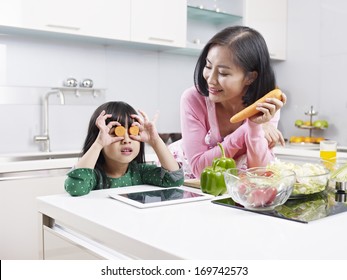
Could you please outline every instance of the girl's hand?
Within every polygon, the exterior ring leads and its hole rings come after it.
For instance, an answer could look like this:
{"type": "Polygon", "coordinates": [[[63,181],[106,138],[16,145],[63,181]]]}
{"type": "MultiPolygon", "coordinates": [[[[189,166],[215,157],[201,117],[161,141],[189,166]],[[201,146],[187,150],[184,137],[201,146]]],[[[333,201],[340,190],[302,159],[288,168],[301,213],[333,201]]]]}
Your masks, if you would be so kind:
{"type": "Polygon", "coordinates": [[[132,125],[137,125],[139,128],[139,135],[129,135],[132,139],[150,144],[152,146],[159,139],[160,139],[159,135],[156,129],[155,123],[158,117],[158,114],[155,115],[152,121],[150,121],[146,113],[140,110],[138,110],[142,117],[138,115],[132,115],[130,116],[136,120],[132,125]]]}
{"type": "Polygon", "coordinates": [[[124,137],[119,137],[115,135],[111,135],[110,132],[113,127],[117,125],[120,125],[120,123],[116,121],[110,121],[106,126],[106,119],[111,118],[113,114],[108,114],[103,110],[100,114],[96,120],[96,125],[99,129],[99,133],[95,141],[103,147],[107,146],[115,142],[120,141],[124,139],[124,137]]]}
{"type": "Polygon", "coordinates": [[[266,102],[260,103],[257,104],[257,110],[258,110],[264,114],[258,114],[250,118],[250,120],[254,122],[259,124],[268,122],[270,120],[274,117],[275,113],[285,105],[287,99],[285,94],[283,92],[282,94],[282,101],[275,98],[268,98],[267,97],[266,102]]]}

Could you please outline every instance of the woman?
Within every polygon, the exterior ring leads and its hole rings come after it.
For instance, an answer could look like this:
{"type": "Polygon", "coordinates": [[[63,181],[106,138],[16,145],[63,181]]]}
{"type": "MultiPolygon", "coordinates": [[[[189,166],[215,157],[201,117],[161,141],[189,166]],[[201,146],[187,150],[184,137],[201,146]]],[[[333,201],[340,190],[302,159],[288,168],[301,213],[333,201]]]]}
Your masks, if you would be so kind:
{"type": "Polygon", "coordinates": [[[226,28],[211,38],[202,51],[195,68],[194,77],[195,86],[186,90],[181,97],[181,113],[182,149],[188,163],[185,167],[186,177],[199,177],[202,171],[206,166],[211,165],[213,159],[221,156],[220,150],[216,143],[221,142],[226,152],[226,156],[234,158],[239,168],[246,168],[266,165],[274,156],[272,150],[275,140],[284,144],[283,137],[277,129],[279,118],[279,110],[286,101],[286,96],[282,94],[282,101],[273,98],[267,99],[265,103],[260,103],[256,106],[260,113],[240,123],[233,124],[229,121],[231,117],[276,87],[274,72],[270,64],[270,58],[264,38],[256,31],[250,28],[242,26],[235,26],[226,28]]]}

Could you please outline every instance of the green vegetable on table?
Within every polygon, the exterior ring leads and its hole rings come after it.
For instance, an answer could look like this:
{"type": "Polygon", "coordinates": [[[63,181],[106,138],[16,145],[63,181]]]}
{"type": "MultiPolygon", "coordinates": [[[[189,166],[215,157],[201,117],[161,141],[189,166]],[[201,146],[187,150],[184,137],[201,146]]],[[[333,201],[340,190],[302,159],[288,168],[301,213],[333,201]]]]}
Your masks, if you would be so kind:
{"type": "Polygon", "coordinates": [[[233,158],[229,158],[225,156],[225,152],[223,147],[221,143],[218,143],[218,145],[221,151],[222,156],[219,158],[215,158],[213,161],[212,165],[216,164],[216,166],[221,167],[225,169],[236,168],[236,166],[235,162],[233,158]]]}
{"type": "Polygon", "coordinates": [[[220,147],[222,155],[220,158],[215,158],[212,163],[212,166],[209,166],[204,169],[201,174],[200,179],[201,190],[205,193],[211,194],[216,196],[219,195],[224,194],[227,190],[224,177],[224,172],[228,169],[232,168],[236,168],[235,162],[232,158],[228,158],[225,156],[225,152],[223,147],[219,142],[218,145],[220,147]]]}
{"type": "Polygon", "coordinates": [[[346,163],[339,168],[333,172],[332,171],[331,178],[332,179],[336,179],[340,181],[347,181],[347,163],[346,163]]]}

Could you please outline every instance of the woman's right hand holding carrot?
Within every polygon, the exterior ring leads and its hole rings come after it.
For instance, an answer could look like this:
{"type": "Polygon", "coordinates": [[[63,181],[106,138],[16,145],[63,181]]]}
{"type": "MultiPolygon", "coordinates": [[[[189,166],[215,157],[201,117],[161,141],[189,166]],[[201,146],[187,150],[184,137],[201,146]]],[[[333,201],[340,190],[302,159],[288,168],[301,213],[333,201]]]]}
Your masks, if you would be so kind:
{"type": "Polygon", "coordinates": [[[258,114],[251,117],[249,119],[254,122],[259,124],[263,124],[269,122],[274,116],[277,111],[283,107],[286,102],[286,96],[283,92],[281,95],[281,100],[280,100],[276,98],[268,98],[264,101],[259,103],[257,103],[256,108],[259,112],[264,113],[259,115],[258,114]]]}

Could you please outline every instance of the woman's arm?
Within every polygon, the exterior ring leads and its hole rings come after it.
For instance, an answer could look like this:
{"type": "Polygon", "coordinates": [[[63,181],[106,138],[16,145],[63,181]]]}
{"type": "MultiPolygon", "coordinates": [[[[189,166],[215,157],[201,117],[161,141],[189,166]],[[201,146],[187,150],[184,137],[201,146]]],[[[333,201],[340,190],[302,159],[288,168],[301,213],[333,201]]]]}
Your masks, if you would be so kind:
{"type": "Polygon", "coordinates": [[[265,134],[264,136],[268,142],[268,146],[271,148],[272,148],[278,143],[282,145],[283,146],[285,146],[285,142],[284,138],[282,134],[271,121],[267,123],[263,124],[263,129],[265,134]]]}
{"type": "Polygon", "coordinates": [[[278,142],[284,147],[285,143],[282,133],[277,129],[278,125],[278,122],[280,118],[280,110],[285,104],[287,100],[286,94],[282,93],[282,100],[271,98],[267,99],[267,101],[263,103],[259,103],[257,107],[259,111],[263,113],[263,114],[257,117],[251,119],[258,123],[263,123],[263,128],[265,133],[264,137],[267,139],[269,148],[273,148],[278,142]]]}
{"type": "Polygon", "coordinates": [[[286,102],[286,95],[282,93],[282,101],[272,98],[268,98],[264,103],[259,103],[257,107],[259,111],[263,113],[258,116],[254,116],[247,120],[246,125],[247,132],[245,138],[248,168],[249,167],[266,166],[274,157],[272,150],[273,147],[278,141],[284,145],[284,140],[282,134],[277,130],[278,122],[280,118],[280,110],[286,102]]]}
{"type": "MultiPolygon", "coordinates": [[[[210,147],[205,143],[205,138],[210,129],[208,118],[208,113],[206,105],[205,98],[199,95],[193,87],[184,92],[181,98],[181,119],[182,141],[183,150],[187,158],[192,172],[196,177],[200,177],[202,170],[206,167],[211,165],[214,158],[221,156],[220,148],[218,146],[210,147]]],[[[239,129],[233,133],[233,137],[227,137],[222,143],[223,146],[228,157],[234,157],[237,152],[244,146],[244,129],[239,129]]]]}
{"type": "Polygon", "coordinates": [[[266,140],[265,135],[262,124],[257,124],[249,120],[248,119],[244,125],[246,129],[245,140],[247,160],[247,168],[266,166],[270,161],[274,159],[274,155],[272,149],[269,147],[267,139],[266,140]]]}

